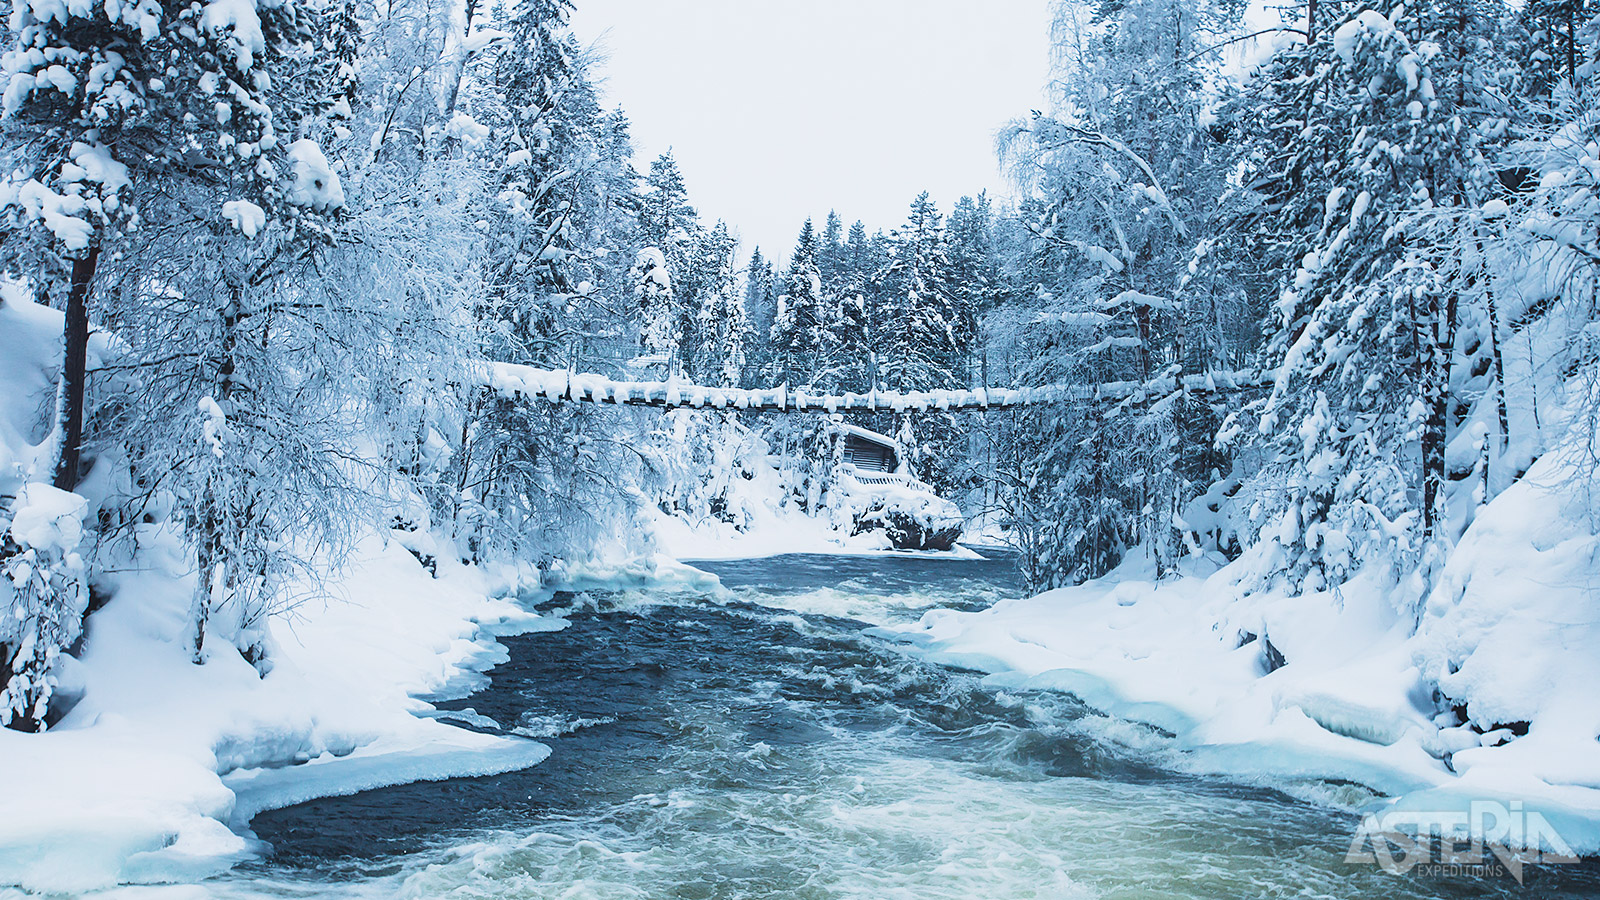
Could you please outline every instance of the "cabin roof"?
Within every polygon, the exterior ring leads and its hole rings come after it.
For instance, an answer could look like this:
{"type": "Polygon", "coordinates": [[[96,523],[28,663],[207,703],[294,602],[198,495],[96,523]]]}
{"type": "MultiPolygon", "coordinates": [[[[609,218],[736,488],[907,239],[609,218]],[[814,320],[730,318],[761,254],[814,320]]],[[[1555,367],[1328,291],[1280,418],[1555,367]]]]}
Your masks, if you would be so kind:
{"type": "Polygon", "coordinates": [[[836,423],[835,427],[840,433],[874,445],[880,446],[893,452],[898,456],[902,452],[899,443],[891,437],[846,423],[836,423]]]}

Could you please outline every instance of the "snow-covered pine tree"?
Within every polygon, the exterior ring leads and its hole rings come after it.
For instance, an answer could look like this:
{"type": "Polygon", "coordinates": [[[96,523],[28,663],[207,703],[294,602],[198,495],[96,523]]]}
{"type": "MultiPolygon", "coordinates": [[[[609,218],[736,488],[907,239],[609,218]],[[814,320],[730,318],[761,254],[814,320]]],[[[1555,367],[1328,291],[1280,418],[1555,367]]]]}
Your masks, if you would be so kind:
{"type": "Polygon", "coordinates": [[[888,389],[903,391],[942,389],[965,386],[966,380],[956,336],[955,312],[949,283],[950,268],[941,216],[926,192],[913,201],[906,223],[892,237],[891,261],[879,277],[881,286],[880,376],[888,389]]]}
{"type": "Polygon", "coordinates": [[[686,184],[676,160],[669,149],[652,162],[646,178],[640,213],[640,240],[647,246],[655,246],[664,250],[681,245],[698,224],[698,214],[689,202],[686,184]]]}
{"type": "Polygon", "coordinates": [[[845,235],[842,220],[836,211],[830,210],[825,220],[819,240],[817,259],[819,274],[822,279],[824,293],[831,297],[841,294],[847,274],[846,248],[844,242],[845,235]]]}
{"type": "Polygon", "coordinates": [[[696,383],[733,387],[739,385],[745,363],[745,348],[750,327],[745,308],[745,299],[739,289],[735,264],[737,243],[723,222],[719,221],[703,239],[701,256],[707,272],[704,301],[700,304],[696,332],[699,344],[695,369],[691,373],[696,383]]]}
{"type": "MultiPolygon", "coordinates": [[[[1290,158],[1322,152],[1330,162],[1320,168],[1327,188],[1319,210],[1296,204],[1279,207],[1279,229],[1291,233],[1315,214],[1316,238],[1301,259],[1277,303],[1278,329],[1264,352],[1277,370],[1273,392],[1260,406],[1256,438],[1276,453],[1249,487],[1261,542],[1252,587],[1282,582],[1294,590],[1318,590],[1340,583],[1368,562],[1382,561],[1399,569],[1420,559],[1425,544],[1441,537],[1445,398],[1455,351],[1458,295],[1436,270],[1429,246],[1439,238],[1430,225],[1440,208],[1460,204],[1477,191],[1475,123],[1434,77],[1442,63],[1436,28],[1458,26],[1424,3],[1394,22],[1374,9],[1359,10],[1313,47],[1313,75],[1296,63],[1273,70],[1296,86],[1314,81],[1315,106],[1277,107],[1294,122],[1312,115],[1313,123],[1294,126],[1302,145],[1290,158]]],[[[1286,171],[1309,171],[1309,160],[1286,171]]]]}
{"type": "Polygon", "coordinates": [[[756,246],[743,273],[743,294],[745,310],[749,323],[743,354],[746,360],[745,375],[741,386],[748,387],[761,386],[772,377],[777,361],[772,342],[773,327],[778,304],[776,292],[776,277],[771,264],[756,246]]]}
{"type": "Polygon", "coordinates": [[[810,385],[818,373],[818,365],[826,338],[828,311],[817,264],[818,240],[812,221],[807,219],[802,228],[788,268],[783,276],[771,331],[771,342],[776,360],[775,373],[778,382],[796,387],[810,385]]]}
{"type": "Polygon", "coordinates": [[[636,259],[640,212],[639,176],[634,168],[630,122],[620,108],[603,115],[595,125],[593,162],[581,167],[574,176],[572,241],[576,252],[568,258],[573,287],[565,317],[577,350],[567,362],[581,370],[602,370],[617,363],[616,351],[631,342],[637,326],[631,269],[636,259]],[[603,351],[602,358],[593,358],[595,349],[603,351]]]}
{"type": "Polygon", "coordinates": [[[679,166],[669,150],[652,162],[642,193],[638,234],[645,247],[660,250],[663,270],[670,277],[670,302],[647,307],[641,304],[641,333],[651,336],[646,345],[652,354],[666,354],[675,368],[685,372],[694,365],[685,349],[693,350],[701,344],[697,333],[708,288],[708,262],[705,230],[688,198],[687,188],[679,166]]]}
{"type": "Polygon", "coordinates": [[[954,207],[947,226],[949,245],[950,284],[954,311],[953,331],[958,355],[964,359],[966,371],[977,373],[979,383],[987,384],[987,373],[982,352],[980,322],[999,301],[1000,277],[994,249],[992,203],[985,192],[975,198],[963,196],[954,207]]]}
{"type": "Polygon", "coordinates": [[[467,138],[485,134],[483,150],[494,166],[495,185],[488,211],[490,305],[504,326],[501,346],[491,348],[495,358],[517,362],[552,362],[559,358],[567,342],[560,322],[575,286],[571,264],[579,171],[591,158],[593,127],[600,114],[575,41],[567,31],[568,0],[522,0],[504,12],[505,20],[492,23],[510,36],[484,53],[485,77],[473,85],[450,129],[467,138]]]}
{"type": "MultiPolygon", "coordinates": [[[[896,392],[962,388],[970,384],[965,359],[958,343],[957,315],[953,300],[950,264],[942,218],[926,192],[913,201],[906,223],[889,238],[889,261],[876,277],[878,301],[877,370],[884,386],[896,392]]],[[[896,425],[917,475],[948,496],[954,496],[966,486],[964,432],[951,414],[930,414],[917,417],[914,427],[906,417],[896,425]]]]}
{"type": "Polygon", "coordinates": [[[630,274],[639,325],[639,343],[644,357],[658,358],[669,367],[677,365],[683,341],[681,307],[674,290],[674,283],[664,254],[659,248],[652,246],[639,251],[630,274]]]}
{"type": "Polygon", "coordinates": [[[827,295],[832,308],[827,318],[827,331],[822,358],[822,368],[817,385],[830,393],[849,392],[863,393],[872,389],[872,339],[871,303],[864,283],[852,279],[838,295],[827,295]]]}

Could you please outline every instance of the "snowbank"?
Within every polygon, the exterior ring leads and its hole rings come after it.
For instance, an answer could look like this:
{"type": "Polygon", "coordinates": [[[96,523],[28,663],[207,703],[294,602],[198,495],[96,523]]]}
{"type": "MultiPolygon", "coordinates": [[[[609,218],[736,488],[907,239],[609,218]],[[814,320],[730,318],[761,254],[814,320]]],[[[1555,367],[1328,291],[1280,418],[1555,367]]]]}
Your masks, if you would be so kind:
{"type": "Polygon", "coordinates": [[[1397,598],[1402,589],[1366,573],[1328,594],[1239,596],[1234,568],[1195,567],[1179,579],[1156,584],[1137,557],[1105,579],[976,612],[930,611],[917,624],[879,629],[921,658],[987,671],[994,686],[1066,690],[1107,713],[1148,723],[1171,733],[1167,764],[1333,796],[1319,781],[1353,781],[1383,795],[1358,797],[1376,808],[1434,812],[1465,810],[1472,801],[1492,801],[1542,813],[1569,847],[1585,855],[1600,851],[1600,740],[1600,591],[1600,538],[1593,533],[1594,499],[1572,468],[1582,454],[1552,452],[1480,512],[1450,557],[1418,623],[1397,598]]]}
{"type": "Polygon", "coordinates": [[[214,647],[205,666],[192,665],[184,645],[190,589],[187,561],[170,534],[153,529],[141,536],[146,569],[123,575],[114,600],[92,617],[78,668],[85,697],[54,729],[40,736],[0,730],[0,766],[11,776],[0,798],[0,882],[38,891],[77,892],[121,883],[190,880],[224,868],[252,852],[250,842],[235,830],[263,809],[404,782],[496,773],[535,765],[549,753],[543,744],[470,732],[415,714],[432,708],[417,696],[472,686],[474,674],[506,658],[489,634],[565,627],[564,620],[534,616],[509,601],[491,599],[477,571],[443,566],[436,581],[399,544],[374,537],[359,545],[353,565],[333,584],[302,586],[309,600],[272,626],[274,667],[264,679],[232,649],[214,647]]]}
{"type": "Polygon", "coordinates": [[[14,283],[0,284],[0,366],[0,496],[14,496],[23,479],[46,458],[49,416],[55,400],[55,372],[59,366],[64,315],[60,312],[32,302],[14,283]]]}

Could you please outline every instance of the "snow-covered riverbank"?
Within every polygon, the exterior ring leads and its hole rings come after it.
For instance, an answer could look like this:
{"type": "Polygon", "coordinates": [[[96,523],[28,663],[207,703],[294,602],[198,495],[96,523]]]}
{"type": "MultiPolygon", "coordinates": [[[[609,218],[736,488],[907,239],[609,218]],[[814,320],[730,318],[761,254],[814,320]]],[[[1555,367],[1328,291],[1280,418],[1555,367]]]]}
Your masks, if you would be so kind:
{"type": "Polygon", "coordinates": [[[494,635],[564,627],[564,620],[531,615],[511,601],[490,599],[492,586],[482,571],[444,565],[434,580],[400,544],[373,537],[359,546],[353,564],[329,585],[303,587],[310,599],[272,624],[272,669],[264,679],[226,643],[213,646],[205,666],[193,666],[184,642],[190,579],[181,553],[162,554],[163,534],[153,534],[143,555],[151,568],[124,575],[114,600],[91,618],[79,666],[84,698],[57,726],[41,736],[0,730],[0,755],[10,776],[0,802],[0,882],[38,891],[74,892],[130,882],[190,879],[226,867],[250,852],[249,843],[234,830],[259,810],[388,784],[493,773],[536,764],[550,752],[540,743],[480,734],[417,715],[431,708],[417,695],[460,693],[482,680],[481,672],[504,658],[494,635]]]}
{"type": "Polygon", "coordinates": [[[1483,509],[1450,555],[1434,591],[1415,612],[1407,597],[1415,582],[1387,583],[1376,567],[1330,593],[1241,596],[1235,580],[1250,556],[1229,567],[1201,564],[1159,584],[1137,556],[1108,578],[975,612],[931,610],[917,624],[881,630],[922,658],[988,671],[992,686],[1062,689],[1113,715],[1150,723],[1176,735],[1169,764],[1277,785],[1325,779],[1355,782],[1380,792],[1371,809],[1464,814],[1474,800],[1541,813],[1571,848],[1588,855],[1600,851],[1600,661],[1593,649],[1600,644],[1600,538],[1591,532],[1587,491],[1573,489],[1569,468],[1581,462],[1570,452],[1547,454],[1526,476],[1483,509]]]}

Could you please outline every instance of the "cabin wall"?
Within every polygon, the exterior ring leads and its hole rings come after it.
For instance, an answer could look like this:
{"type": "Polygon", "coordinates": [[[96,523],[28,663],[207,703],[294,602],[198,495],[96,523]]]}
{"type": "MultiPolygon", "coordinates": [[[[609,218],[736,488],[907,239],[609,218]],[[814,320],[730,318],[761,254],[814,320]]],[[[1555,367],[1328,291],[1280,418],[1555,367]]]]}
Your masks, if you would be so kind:
{"type": "Polygon", "coordinates": [[[846,437],[842,461],[864,470],[886,472],[893,472],[899,467],[894,451],[890,448],[867,441],[854,436],[846,437]]]}

